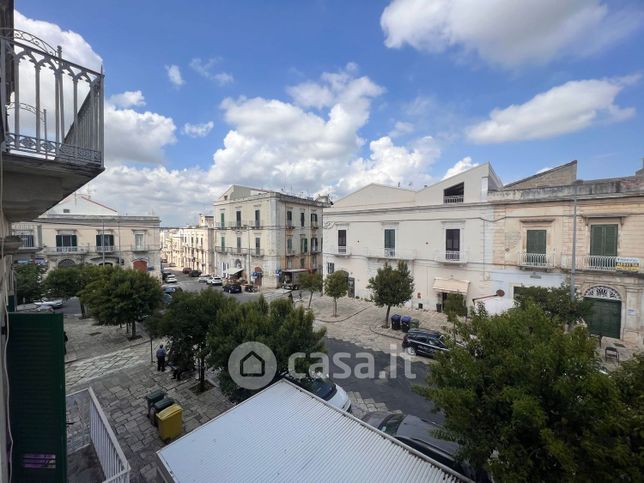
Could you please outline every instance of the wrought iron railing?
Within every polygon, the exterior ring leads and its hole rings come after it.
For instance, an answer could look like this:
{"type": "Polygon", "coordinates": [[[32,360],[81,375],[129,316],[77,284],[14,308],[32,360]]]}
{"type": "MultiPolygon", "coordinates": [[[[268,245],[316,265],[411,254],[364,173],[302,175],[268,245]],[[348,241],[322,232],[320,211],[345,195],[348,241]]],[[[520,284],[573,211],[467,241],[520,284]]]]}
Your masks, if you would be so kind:
{"type": "Polygon", "coordinates": [[[83,253],[87,253],[89,247],[83,246],[58,246],[56,247],[44,247],[43,250],[46,254],[68,254],[83,253]]]}
{"type": "Polygon", "coordinates": [[[347,246],[338,246],[337,249],[337,254],[342,255],[348,255],[352,252],[351,251],[347,246]]]}
{"type": "Polygon", "coordinates": [[[518,262],[520,266],[528,267],[541,268],[550,268],[554,267],[555,262],[555,258],[553,254],[545,254],[535,253],[521,252],[519,255],[519,260],[518,262]]]}
{"type": "Polygon", "coordinates": [[[446,250],[444,251],[439,251],[435,252],[435,261],[442,263],[467,263],[467,255],[464,251],[456,250],[446,250]]]}
{"type": "Polygon", "coordinates": [[[464,195],[445,195],[443,199],[444,204],[463,203],[464,201],[464,195]]]}
{"type": "Polygon", "coordinates": [[[131,468],[105,415],[91,387],[78,391],[66,396],[68,430],[67,439],[68,456],[90,445],[93,446],[104,476],[104,483],[129,483],[131,468]]]}
{"type": "Polygon", "coordinates": [[[115,247],[112,245],[105,245],[103,246],[97,246],[95,247],[95,251],[99,253],[111,253],[115,251],[115,247]]]}
{"type": "Polygon", "coordinates": [[[60,46],[56,49],[32,34],[19,30],[5,28],[0,30],[0,75],[7,87],[2,89],[0,93],[3,118],[7,123],[2,130],[6,151],[87,166],[103,167],[103,74],[64,59],[60,46]]]}
{"type": "MultiPolygon", "coordinates": [[[[639,259],[632,259],[637,260],[637,264],[630,264],[628,268],[620,261],[620,257],[624,260],[631,260],[624,257],[593,255],[575,256],[575,269],[580,270],[614,272],[623,270],[628,271],[639,272],[640,268],[639,259]]],[[[561,264],[563,268],[570,269],[572,268],[572,255],[562,255],[561,260],[561,264]]]]}

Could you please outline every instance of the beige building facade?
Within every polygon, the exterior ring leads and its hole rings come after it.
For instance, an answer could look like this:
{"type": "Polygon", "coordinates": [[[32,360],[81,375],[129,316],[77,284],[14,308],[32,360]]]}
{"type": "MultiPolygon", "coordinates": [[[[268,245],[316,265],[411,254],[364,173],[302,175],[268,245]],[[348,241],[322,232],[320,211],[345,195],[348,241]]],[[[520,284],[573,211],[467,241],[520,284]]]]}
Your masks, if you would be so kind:
{"type": "Polygon", "coordinates": [[[204,274],[211,274],[215,272],[214,245],[214,219],[212,215],[200,214],[198,224],[194,226],[161,230],[162,248],[162,258],[168,266],[199,270],[204,274]]]}
{"type": "Polygon", "coordinates": [[[214,202],[214,247],[216,264],[215,273],[222,276],[239,276],[258,285],[274,287],[300,272],[322,270],[322,225],[323,207],[327,205],[327,198],[316,199],[299,197],[278,192],[233,185],[214,202]]]}
{"type": "Polygon", "coordinates": [[[154,216],[119,215],[117,211],[101,204],[85,195],[73,194],[31,222],[22,222],[13,224],[12,229],[14,234],[22,239],[23,244],[19,251],[18,261],[23,263],[32,261],[44,265],[49,269],[83,264],[110,265],[136,269],[160,277],[160,261],[159,218],[154,216]]]}

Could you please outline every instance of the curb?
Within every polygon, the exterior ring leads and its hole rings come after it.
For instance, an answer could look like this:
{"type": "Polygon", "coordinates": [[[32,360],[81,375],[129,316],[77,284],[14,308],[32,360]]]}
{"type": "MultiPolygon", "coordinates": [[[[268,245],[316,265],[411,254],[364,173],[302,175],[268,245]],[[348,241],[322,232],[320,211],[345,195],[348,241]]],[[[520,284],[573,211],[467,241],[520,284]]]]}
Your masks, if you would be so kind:
{"type": "Polygon", "coordinates": [[[315,320],[320,322],[327,323],[336,323],[345,321],[349,319],[370,308],[371,307],[367,306],[352,314],[341,319],[327,320],[319,318],[315,318],[315,320]]]}
{"type": "Polygon", "coordinates": [[[384,329],[378,326],[370,326],[369,328],[373,333],[386,337],[400,341],[402,341],[404,337],[399,337],[396,335],[384,332],[384,329]]]}

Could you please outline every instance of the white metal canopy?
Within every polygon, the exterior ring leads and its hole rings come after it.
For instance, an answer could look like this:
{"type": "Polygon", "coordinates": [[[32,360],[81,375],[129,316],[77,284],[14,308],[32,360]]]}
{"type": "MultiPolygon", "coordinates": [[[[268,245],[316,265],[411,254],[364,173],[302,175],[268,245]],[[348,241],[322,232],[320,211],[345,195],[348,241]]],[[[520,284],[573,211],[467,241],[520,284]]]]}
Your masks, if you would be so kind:
{"type": "Polygon", "coordinates": [[[438,292],[455,293],[459,293],[465,295],[467,294],[470,281],[465,280],[447,279],[436,277],[433,285],[433,289],[438,292]]]}

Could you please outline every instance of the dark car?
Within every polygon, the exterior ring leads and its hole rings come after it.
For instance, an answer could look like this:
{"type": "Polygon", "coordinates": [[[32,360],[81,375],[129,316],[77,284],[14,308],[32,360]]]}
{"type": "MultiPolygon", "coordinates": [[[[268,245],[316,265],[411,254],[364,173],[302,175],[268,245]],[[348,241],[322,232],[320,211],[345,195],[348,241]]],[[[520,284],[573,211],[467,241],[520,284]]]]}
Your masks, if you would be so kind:
{"type": "Polygon", "coordinates": [[[242,288],[240,284],[235,283],[231,283],[224,286],[223,289],[224,292],[233,293],[240,293],[242,292],[242,288]]]}
{"type": "Polygon", "coordinates": [[[162,288],[163,292],[167,294],[172,294],[183,291],[182,288],[174,285],[163,285],[162,288]]]}
{"type": "Polygon", "coordinates": [[[439,424],[411,415],[405,415],[400,413],[380,412],[368,412],[361,419],[368,424],[394,437],[400,441],[432,459],[477,482],[490,482],[489,476],[483,471],[476,471],[466,461],[460,462],[455,458],[460,448],[458,443],[441,439],[434,435],[434,431],[443,429],[439,424]]]}
{"type": "Polygon", "coordinates": [[[192,270],[192,269],[188,267],[184,267],[182,271],[183,274],[190,274],[192,270]]]}
{"type": "Polygon", "coordinates": [[[200,276],[202,272],[199,270],[191,270],[189,274],[190,277],[198,277],[200,276]]]}
{"type": "Polygon", "coordinates": [[[409,355],[425,355],[431,357],[437,352],[444,352],[449,351],[446,341],[445,335],[437,331],[421,329],[412,329],[403,337],[402,346],[409,355]]]}

